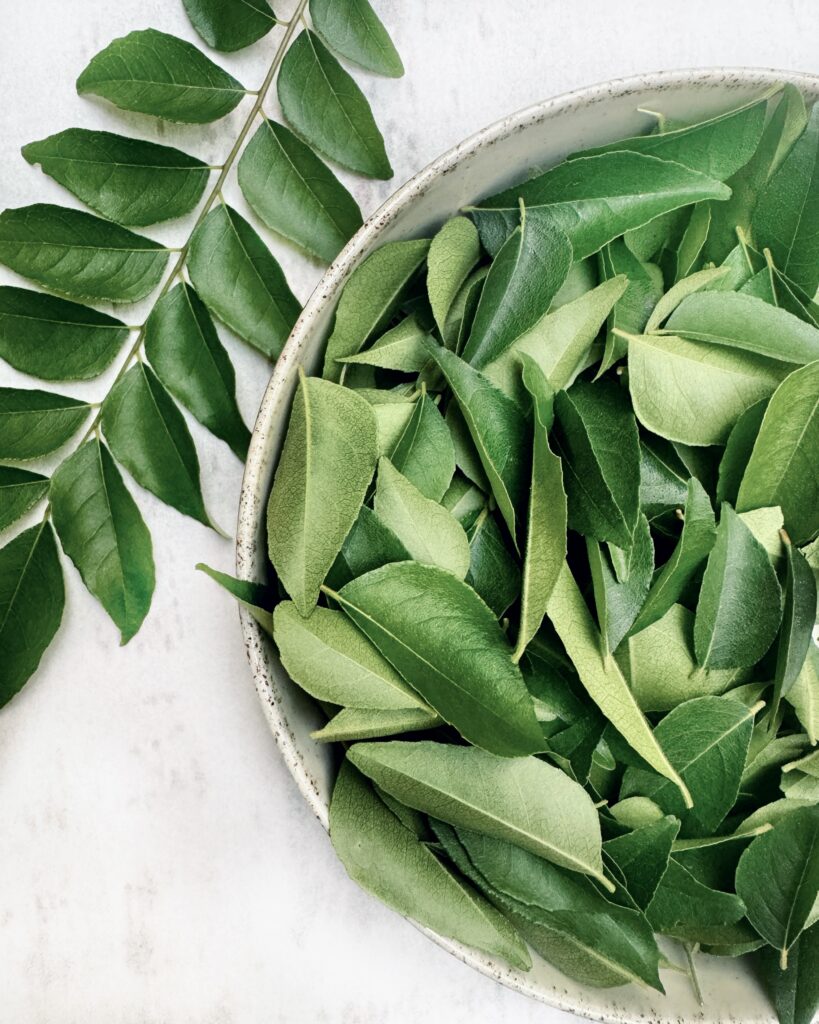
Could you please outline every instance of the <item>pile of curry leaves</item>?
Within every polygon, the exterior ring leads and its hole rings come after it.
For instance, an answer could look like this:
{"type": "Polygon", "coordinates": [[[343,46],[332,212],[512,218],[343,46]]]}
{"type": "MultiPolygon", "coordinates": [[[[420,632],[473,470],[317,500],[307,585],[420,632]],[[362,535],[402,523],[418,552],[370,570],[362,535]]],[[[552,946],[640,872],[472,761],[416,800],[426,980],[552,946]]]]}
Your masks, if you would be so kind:
{"type": "Polygon", "coordinates": [[[783,1023],[809,1024],[817,1002],[819,845],[819,659],[811,638],[816,616],[819,512],[819,104],[808,112],[798,90],[787,85],[703,123],[658,123],[650,133],[579,154],[451,219],[433,238],[386,243],[354,271],[339,302],[320,379],[300,375],[268,510],[269,554],[283,598],[269,615],[257,589],[226,581],[271,631],[287,674],[326,708],[330,720],[315,736],[347,747],[330,806],[331,839],[351,876],[386,903],[437,931],[527,970],[533,950],[574,979],[594,987],[638,983],[662,991],[659,934],[720,957],[753,953],[783,1023]]]}
{"type": "Polygon", "coordinates": [[[127,641],[138,631],[151,605],[155,582],[151,535],[119,469],[167,504],[208,526],[213,525],[203,501],[197,452],[180,405],[243,460],[251,436],[236,404],[234,367],[214,323],[215,319],[274,361],[301,310],[281,268],[256,228],[222,199],[222,186],[235,169],[243,195],[261,223],[320,262],[330,262],[363,221],[355,200],[320,155],[366,177],[389,178],[393,173],[367,99],[335,54],[377,75],[402,76],[402,62],[368,0],[309,0],[299,0],[289,22],[278,22],[266,0],[183,0],[191,23],[210,48],[233,52],[256,42],[278,25],[281,33],[261,88],[251,91],[189,41],[151,29],[131,32],[96,54],[76,81],[78,92],[163,121],[202,125],[222,118],[246,100],[250,108],[222,164],[214,167],[178,148],[107,132],[74,127],[25,146],[22,153],[94,212],[42,203],[0,213],[0,262],[48,291],[0,286],[0,357],[18,371],[48,382],[95,380],[127,350],[107,390],[94,403],[49,389],[0,386],[0,531],[4,531],[45,502],[44,517],[0,548],[0,707],[12,698],[32,675],[60,625],[66,596],[57,541],[127,641]],[[133,230],[184,216],[198,210],[192,230],[180,250],[133,230]],[[154,293],[156,299],[144,323],[133,327],[120,309],[154,293]],[[50,478],[27,465],[73,443],[72,448],[50,478]],[[274,83],[285,124],[267,117],[264,104],[274,83]]]}

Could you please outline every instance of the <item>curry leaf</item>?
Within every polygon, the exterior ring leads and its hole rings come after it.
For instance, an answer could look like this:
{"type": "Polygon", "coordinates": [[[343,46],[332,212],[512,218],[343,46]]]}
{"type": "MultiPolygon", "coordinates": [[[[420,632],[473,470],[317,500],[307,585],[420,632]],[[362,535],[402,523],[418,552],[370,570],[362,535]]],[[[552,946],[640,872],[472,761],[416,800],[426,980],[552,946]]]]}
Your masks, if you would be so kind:
{"type": "Polygon", "coordinates": [[[668,866],[672,845],[679,829],[679,823],[673,816],[665,816],[659,820],[639,827],[624,835],[609,840],[603,844],[604,860],[612,860],[624,877],[627,890],[642,910],[647,909],[668,866]]]}
{"type": "Polygon", "coordinates": [[[23,461],[40,457],[59,448],[78,431],[87,417],[90,407],[88,402],[40,390],[0,387],[0,458],[23,461]]]}
{"type": "Polygon", "coordinates": [[[521,586],[521,573],[516,561],[507,549],[502,532],[494,517],[485,506],[467,531],[470,547],[470,564],[466,580],[499,618],[503,615],[520,594],[521,586]]]}
{"type": "Polygon", "coordinates": [[[740,485],[762,423],[768,400],[764,399],[750,407],[740,415],[729,435],[725,450],[720,461],[716,495],[718,503],[726,501],[736,505],[740,485]]]}
{"type": "Polygon", "coordinates": [[[416,707],[411,708],[384,710],[345,708],[334,715],[326,725],[310,734],[312,739],[325,743],[349,742],[369,739],[373,739],[432,729],[441,724],[441,720],[434,712],[416,707]]]}
{"type": "Polygon", "coordinates": [[[40,474],[12,466],[0,466],[0,531],[4,530],[24,515],[48,492],[49,480],[40,474]]]}
{"type": "Polygon", "coordinates": [[[480,244],[477,231],[472,222],[464,217],[455,217],[448,221],[432,240],[428,256],[427,289],[434,317],[442,336],[445,336],[446,320],[454,301],[480,256],[480,244]]]}
{"type": "Polygon", "coordinates": [[[455,454],[450,432],[436,405],[425,393],[416,401],[412,416],[391,452],[389,461],[427,498],[439,503],[449,486],[455,471],[455,454]]]}
{"type": "Polygon", "coordinates": [[[812,1024],[819,1004],[819,975],[815,968],[819,953],[819,927],[812,927],[803,934],[789,950],[787,969],[782,971],[776,952],[770,948],[761,949],[756,961],[764,986],[776,1009],[780,1024],[812,1024]]]}
{"type": "Polygon", "coordinates": [[[222,51],[235,51],[248,46],[268,33],[276,23],[275,15],[266,0],[183,0],[186,11],[195,29],[209,46],[222,51]]]}
{"type": "Polygon", "coordinates": [[[317,31],[331,48],[347,59],[370,71],[392,77],[403,76],[404,69],[399,55],[386,30],[367,0],[310,0],[310,14],[317,31]]]}
{"type": "Polygon", "coordinates": [[[354,355],[348,356],[337,361],[350,365],[368,365],[410,373],[418,373],[429,363],[429,356],[425,341],[429,333],[423,329],[414,316],[409,316],[382,335],[369,347],[354,355]]]}
{"type": "Polygon", "coordinates": [[[779,698],[791,689],[804,665],[811,642],[817,608],[817,586],[814,574],[807,560],[793,544],[786,544],[787,568],[783,621],[779,639],[775,675],[774,708],[778,705],[779,698]]]}
{"type": "Polygon", "coordinates": [[[645,515],[641,515],[634,536],[629,562],[629,571],[623,580],[619,581],[608,554],[599,542],[587,537],[587,549],[598,621],[606,652],[614,652],[628,632],[647,598],[654,568],[654,550],[649,525],[645,515]]]}

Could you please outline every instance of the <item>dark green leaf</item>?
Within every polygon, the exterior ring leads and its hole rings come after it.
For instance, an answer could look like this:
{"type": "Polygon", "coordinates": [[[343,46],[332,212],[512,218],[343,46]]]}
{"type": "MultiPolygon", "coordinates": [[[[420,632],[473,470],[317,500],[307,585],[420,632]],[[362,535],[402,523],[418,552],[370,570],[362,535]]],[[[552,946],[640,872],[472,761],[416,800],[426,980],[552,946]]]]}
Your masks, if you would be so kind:
{"type": "Polygon", "coordinates": [[[188,263],[191,280],[198,294],[213,313],[247,342],[271,358],[277,357],[300,312],[300,305],[291,291],[281,268],[256,231],[231,207],[221,205],[211,211],[193,235],[188,263]]]}
{"type": "Polygon", "coordinates": [[[131,368],[112,388],[102,406],[101,425],[113,455],[140,484],[167,504],[209,526],[213,525],[205,509],[200,486],[200,468],[194,444],[183,416],[150,367],[140,362],[131,368]]]}
{"type": "Polygon", "coordinates": [[[59,448],[80,429],[87,417],[90,407],[88,402],[35,389],[0,388],[0,458],[23,461],[40,457],[59,448]]]}
{"type": "Polygon", "coordinates": [[[155,582],[151,537],[139,511],[106,447],[97,439],[91,439],[61,465],[53,476],[49,494],[54,525],[64,550],[77,567],[87,588],[101,603],[120,631],[123,644],[127,643],[138,631],[149,609],[155,582]]]}
{"type": "Polygon", "coordinates": [[[427,498],[439,503],[451,482],[455,469],[455,455],[450,432],[436,405],[425,393],[415,403],[413,414],[390,454],[390,462],[427,498]]]}
{"type": "Polygon", "coordinates": [[[65,599],[62,571],[52,527],[44,521],[18,535],[0,550],[0,670],[0,706],[5,705],[22,687],[37,668],[44,652],[51,642],[61,622],[65,599]]]}
{"type": "Polygon", "coordinates": [[[352,78],[313,32],[305,28],[290,46],[282,63],[277,82],[278,98],[285,118],[305,140],[329,158],[350,169],[371,177],[387,179],[393,174],[384,146],[384,140],[374,120],[368,101],[352,78]]]}
{"type": "Polygon", "coordinates": [[[735,505],[743,476],[752,452],[753,447],[759,432],[768,401],[764,399],[743,412],[732,429],[727,442],[724,453],[720,461],[716,497],[719,504],[726,501],[735,505]]]}
{"type": "Polygon", "coordinates": [[[663,439],[649,434],[645,434],[640,436],[640,501],[641,509],[651,520],[684,507],[687,496],[689,473],[685,465],[680,459],[673,446],[663,439]]]}
{"type": "Polygon", "coordinates": [[[410,555],[402,543],[368,506],[363,505],[353,526],[345,539],[341,550],[327,579],[328,585],[336,590],[352,579],[390,562],[409,560],[410,555]]]}
{"type": "Polygon", "coordinates": [[[268,33],[276,23],[275,15],[266,0],[183,0],[186,11],[195,29],[208,45],[220,51],[234,51],[245,48],[268,33]]]}
{"type": "Polygon", "coordinates": [[[153,368],[163,385],[201,422],[212,432],[226,442],[241,460],[246,456],[250,435],[237,406],[235,395],[235,374],[232,364],[204,305],[190,286],[181,282],[156,303],[147,321],[145,329],[145,350],[153,368]]]}
{"type": "Polygon", "coordinates": [[[19,519],[44,497],[49,487],[48,477],[12,466],[0,466],[0,531],[4,530],[19,519]]]}
{"type": "Polygon", "coordinates": [[[404,69],[399,55],[386,30],[367,0],[310,0],[309,10],[315,28],[329,46],[342,56],[367,70],[391,77],[403,76],[404,69]]]}
{"type": "Polygon", "coordinates": [[[812,927],[801,936],[789,951],[787,969],[782,971],[776,951],[769,948],[762,949],[756,959],[757,971],[771,1000],[775,1007],[780,1024],[812,1024],[819,1005],[819,972],[815,969],[819,958],[819,927],[812,927]]]}
{"type": "Polygon", "coordinates": [[[45,380],[84,380],[94,378],[109,366],[128,336],[128,328],[119,320],[91,308],[35,291],[3,285],[0,289],[0,356],[20,371],[45,380]]]}
{"type": "Polygon", "coordinates": [[[601,274],[607,281],[624,274],[628,282],[626,290],[618,300],[609,316],[606,345],[598,376],[627,354],[627,343],[622,336],[613,333],[614,328],[629,333],[641,333],[646,327],[649,317],[663,292],[662,272],[655,266],[641,262],[631,252],[622,239],[616,239],[603,248],[600,254],[601,274]]]}
{"type": "Polygon", "coordinates": [[[204,573],[236,599],[240,606],[249,612],[268,634],[272,635],[272,618],[271,611],[275,598],[270,588],[258,583],[238,579],[227,574],[214,569],[204,563],[197,563],[195,568],[204,573]]]}
{"type": "Polygon", "coordinates": [[[628,893],[642,910],[647,909],[668,866],[672,845],[679,829],[679,822],[674,817],[666,816],[655,822],[639,827],[624,835],[603,843],[604,861],[611,859],[624,877],[628,893]]]}
{"type": "Polygon", "coordinates": [[[628,564],[628,572],[620,582],[613,564],[613,560],[600,543],[590,538],[586,539],[588,555],[598,622],[607,653],[614,652],[628,632],[647,599],[654,569],[654,550],[649,525],[645,515],[640,515],[628,564]]]}
{"type": "Polygon", "coordinates": [[[74,297],[116,302],[132,302],[147,296],[160,281],[168,259],[168,251],[159,243],[88,213],[49,204],[35,204],[30,206],[7,210],[0,214],[0,261],[16,272],[47,287],[74,297]]]}
{"type": "Polygon", "coordinates": [[[775,675],[774,707],[778,706],[779,698],[790,690],[804,665],[810,645],[817,611],[817,585],[815,576],[807,560],[795,546],[789,543],[786,546],[787,572],[784,593],[784,609],[781,632],[779,637],[775,675]]]}
{"type": "Polygon", "coordinates": [[[310,148],[284,126],[266,118],[245,149],[238,164],[238,180],[243,193],[249,204],[267,226],[295,243],[320,260],[330,263],[362,223],[361,213],[354,199],[332,172],[313,152],[310,148]]]}
{"type": "Polygon", "coordinates": [[[30,164],[41,164],[44,171],[98,213],[119,224],[141,226],[179,217],[191,211],[201,199],[208,181],[210,169],[205,163],[175,148],[105,132],[74,128],[24,146],[21,153],[30,164]]]}
{"type": "Polygon", "coordinates": [[[506,547],[502,531],[493,515],[485,506],[467,532],[470,545],[470,565],[466,580],[499,618],[503,615],[520,594],[521,584],[521,573],[517,563],[506,547]]]}
{"type": "Polygon", "coordinates": [[[115,40],[93,58],[77,80],[77,90],[81,95],[90,94],[100,96],[122,109],[151,115],[173,121],[199,124],[217,120],[232,111],[245,96],[245,89],[236,79],[215,64],[196,47],[183,39],[152,29],[134,31],[115,40]]]}
{"type": "Polygon", "coordinates": [[[734,924],[741,920],[744,910],[743,902],[735,895],[715,890],[702,884],[672,856],[667,869],[647,910],[648,919],[657,931],[689,941],[697,941],[693,938],[703,930],[734,924]]]}

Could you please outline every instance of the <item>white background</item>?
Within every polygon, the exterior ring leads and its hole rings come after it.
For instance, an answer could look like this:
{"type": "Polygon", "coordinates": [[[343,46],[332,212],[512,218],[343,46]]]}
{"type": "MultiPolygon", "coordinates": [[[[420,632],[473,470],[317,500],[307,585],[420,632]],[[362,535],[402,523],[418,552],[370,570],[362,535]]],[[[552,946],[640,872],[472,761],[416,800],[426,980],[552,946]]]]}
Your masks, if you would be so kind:
{"type": "MultiPolygon", "coordinates": [[[[571,1018],[510,993],[455,961],[350,883],[279,759],[250,682],[234,606],[192,566],[201,559],[231,571],[232,544],[140,492],[138,498],[153,532],[158,580],[152,612],[138,637],[121,649],[113,626],[67,564],[68,598],[62,629],[32,682],[0,715],[0,1024],[285,1024],[425,1021],[446,1024],[567,1021],[571,1018]]],[[[393,183],[353,183],[365,212],[442,151],[480,127],[538,99],[602,79],[655,69],[726,64],[817,71],[815,0],[482,0],[374,0],[406,63],[407,77],[391,82],[355,73],[370,97],[396,171],[393,183]]],[[[89,58],[116,36],[147,25],[195,39],[178,0],[0,0],[0,206],[16,206],[46,200],[78,205],[19,156],[20,145],[71,126],[101,127],[170,140],[219,163],[249,102],[209,129],[163,127],[76,96],[72,82],[89,58]]],[[[227,448],[193,426],[200,447],[206,501],[216,520],[230,532],[234,525],[242,468],[227,448]]],[[[232,340],[243,412],[251,424],[270,370],[265,361],[232,340]]],[[[277,33],[241,54],[218,59],[251,89],[261,83],[277,33]]],[[[274,243],[299,298],[305,301],[320,271],[274,243]]],[[[164,240],[184,240],[186,224],[176,223],[146,232],[164,240]]],[[[63,390],[101,397],[105,381],[63,390]]],[[[30,383],[0,363],[0,384],[30,383]]],[[[1,282],[22,283],[0,269],[1,282]]]]}

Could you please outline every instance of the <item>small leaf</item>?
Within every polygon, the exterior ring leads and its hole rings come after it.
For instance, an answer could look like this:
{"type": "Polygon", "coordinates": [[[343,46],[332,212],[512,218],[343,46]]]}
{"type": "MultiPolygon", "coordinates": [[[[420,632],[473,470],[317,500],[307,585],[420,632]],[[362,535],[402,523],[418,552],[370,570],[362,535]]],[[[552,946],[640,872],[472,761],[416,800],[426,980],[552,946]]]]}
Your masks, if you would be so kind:
{"type": "Polygon", "coordinates": [[[565,280],[572,261],[572,247],[564,233],[546,217],[538,217],[522,211],[520,226],[513,231],[493,261],[485,281],[469,337],[463,351],[463,358],[479,370],[497,359],[522,335],[531,329],[546,313],[560,287],[565,280]]]}
{"type": "Polygon", "coordinates": [[[710,835],[716,830],[736,801],[750,743],[755,708],[749,708],[728,696],[704,696],[687,701],[670,711],[656,726],[655,735],[673,766],[684,780],[693,798],[693,808],[685,809],[677,787],[667,779],[640,768],[628,767],[624,776],[620,796],[643,795],[657,803],[665,812],[681,818],[681,836],[710,835]]]}
{"type": "Polygon", "coordinates": [[[531,395],[534,433],[532,452],[532,463],[522,584],[522,596],[519,628],[513,660],[519,662],[529,642],[541,626],[550,598],[566,557],[567,507],[563,481],[562,461],[550,448],[548,433],[553,421],[553,393],[536,363],[524,354],[522,358],[522,381],[531,395]]]}
{"type": "Polygon", "coordinates": [[[105,132],[74,128],[24,146],[21,153],[30,164],[41,164],[43,171],[104,217],[123,225],[143,226],[183,216],[194,208],[202,197],[211,169],[203,162],[175,148],[105,132]]]}
{"type": "Polygon", "coordinates": [[[327,381],[306,377],[301,373],[283,449],[278,464],[267,511],[269,556],[283,585],[303,616],[309,615],[318,598],[320,588],[358,514],[374,471],[377,459],[375,419],[370,405],[354,392],[327,381]]]}
{"type": "Polygon", "coordinates": [[[712,202],[702,202],[694,206],[684,232],[676,249],[671,256],[670,262],[673,268],[673,282],[679,283],[702,266],[703,261],[701,255],[707,239],[711,218],[712,202]]]}
{"type": "Polygon", "coordinates": [[[670,440],[696,446],[724,444],[735,422],[748,407],[771,395],[790,368],[785,364],[730,348],[693,341],[674,336],[643,335],[630,337],[628,358],[629,386],[636,416],[647,429],[670,440]]]}
{"type": "Polygon", "coordinates": [[[517,563],[506,547],[503,534],[494,516],[484,507],[467,531],[470,547],[470,564],[466,580],[490,608],[499,619],[521,593],[521,574],[517,563]]]}
{"type": "Polygon", "coordinates": [[[141,362],[131,368],[112,388],[102,405],[101,424],[113,456],[126,468],[136,481],[167,504],[208,526],[212,526],[204,505],[200,484],[200,468],[194,444],[183,416],[151,369],[141,362]]]}
{"type": "Polygon", "coordinates": [[[95,378],[110,365],[129,334],[128,328],[119,320],[91,308],[35,291],[3,285],[0,289],[0,356],[16,369],[44,380],[83,380],[95,378]]]}
{"type": "Polygon", "coordinates": [[[645,516],[641,515],[634,535],[633,544],[628,560],[628,572],[618,581],[616,568],[620,561],[610,557],[598,542],[587,537],[586,542],[598,621],[606,653],[616,651],[646,601],[654,569],[654,548],[648,522],[645,516]]]}
{"type": "Polygon", "coordinates": [[[353,271],[344,289],[336,311],[334,327],[327,344],[323,373],[324,377],[335,380],[339,379],[342,368],[338,362],[359,352],[369,338],[386,325],[396,308],[408,284],[421,266],[429,247],[428,240],[387,243],[375,251],[353,271]]]}
{"type": "Polygon", "coordinates": [[[715,284],[724,280],[728,271],[727,267],[712,267],[693,273],[674,285],[657,302],[644,328],[645,333],[652,333],[658,329],[684,300],[696,293],[715,284]]]}
{"type": "Polygon", "coordinates": [[[757,247],[770,249],[777,267],[809,295],[813,296],[819,284],[819,244],[815,227],[819,212],[819,105],[814,104],[806,128],[762,192],[752,219],[752,227],[757,247]]]}
{"type": "Polygon", "coordinates": [[[438,346],[429,345],[429,350],[448,382],[478,454],[501,513],[514,541],[516,534],[517,510],[521,505],[525,489],[526,464],[524,455],[528,433],[526,423],[517,405],[499,390],[484,376],[454,354],[438,346]]]}
{"type": "Polygon", "coordinates": [[[145,351],[159,379],[175,398],[215,435],[225,441],[240,459],[245,459],[250,438],[250,433],[241,417],[235,398],[235,374],[232,364],[204,305],[190,286],[181,282],[158,300],[148,318],[145,328],[145,351]]]}
{"type": "Polygon", "coordinates": [[[232,111],[245,96],[245,89],[237,80],[214,63],[190,42],[150,28],[133,32],[115,40],[93,58],[76,81],[79,95],[93,94],[102,97],[121,109],[142,113],[174,121],[199,124],[217,120],[232,111]]]}
{"type": "Polygon", "coordinates": [[[284,126],[266,118],[244,150],[238,164],[238,181],[248,203],[266,225],[320,260],[330,263],[362,224],[361,213],[354,199],[333,173],[306,144],[284,126]]]}
{"type": "Polygon", "coordinates": [[[285,670],[299,686],[318,700],[362,710],[429,709],[425,702],[398,674],[367,638],[342,612],[319,607],[305,620],[292,602],[284,601],[277,605],[273,614],[273,635],[285,670]]]}
{"type": "Polygon", "coordinates": [[[472,222],[464,217],[454,217],[445,224],[432,240],[428,254],[427,287],[431,308],[441,335],[445,337],[447,317],[458,294],[480,257],[480,243],[477,231],[472,222]]]}
{"type": "Polygon", "coordinates": [[[24,515],[42,499],[48,491],[49,485],[48,477],[12,466],[0,466],[0,531],[5,530],[24,515]]]}
{"type": "Polygon", "coordinates": [[[791,373],[777,389],[766,409],[759,432],[739,490],[736,509],[743,511],[760,507],[777,505],[782,508],[786,528],[793,542],[799,544],[811,540],[819,529],[819,476],[812,469],[812,460],[819,447],[819,360],[791,373]]]}
{"type": "Polygon", "coordinates": [[[239,579],[217,570],[203,563],[197,563],[195,568],[205,574],[231,595],[241,607],[248,611],[255,620],[268,634],[272,636],[272,618],[271,609],[276,599],[272,593],[271,588],[261,584],[239,579]]]}
{"type": "Polygon", "coordinates": [[[532,965],[527,949],[511,925],[479,895],[449,872],[430,849],[402,824],[349,762],[344,762],[336,782],[330,806],[330,835],[335,849],[351,878],[390,907],[417,920],[437,933],[504,958],[520,969],[526,970],[532,965]]]}
{"type": "Polygon", "coordinates": [[[441,724],[441,720],[434,713],[417,707],[407,709],[381,710],[345,708],[333,716],[324,727],[311,733],[311,738],[324,743],[345,743],[362,740],[373,739],[432,729],[441,724]]]}
{"type": "Polygon", "coordinates": [[[719,504],[725,501],[735,505],[742,480],[762,423],[768,400],[764,399],[745,410],[737,420],[729,435],[723,456],[720,461],[716,497],[719,504]]]}
{"type": "Polygon", "coordinates": [[[786,544],[787,572],[784,593],[784,611],[777,652],[773,706],[777,709],[780,696],[788,693],[801,671],[811,645],[817,609],[817,586],[814,574],[807,560],[793,544],[786,544]]]}
{"type": "Polygon", "coordinates": [[[65,597],[62,570],[52,528],[44,521],[19,534],[0,550],[0,658],[2,665],[0,676],[0,707],[8,703],[36,670],[43,654],[51,642],[61,622],[65,597]]]}
{"type": "Polygon", "coordinates": [[[87,588],[101,603],[121,632],[122,644],[127,643],[138,631],[149,609],[155,582],[151,537],[137,506],[127,489],[108,450],[98,439],[91,439],[60,465],[53,477],[49,494],[54,525],[64,550],[77,567],[87,588]]]}
{"type": "Polygon", "coordinates": [[[343,586],[346,582],[390,562],[410,560],[410,555],[402,543],[368,506],[363,505],[353,526],[345,539],[340,552],[327,579],[328,585],[335,589],[343,586]]]}
{"type": "Polygon", "coordinates": [[[640,437],[640,508],[652,522],[684,506],[687,496],[689,472],[672,445],[663,439],[650,435],[640,437]]]}
{"type": "Polygon", "coordinates": [[[366,350],[337,361],[349,365],[367,365],[409,373],[420,373],[430,360],[425,340],[429,335],[419,324],[415,316],[409,316],[385,333],[366,350]]]}
{"type": "Polygon", "coordinates": [[[390,77],[401,77],[404,73],[402,61],[388,33],[367,0],[310,0],[310,15],[317,32],[331,48],[348,60],[372,72],[390,77]]]}
{"type": "Polygon", "coordinates": [[[510,842],[557,865],[604,880],[599,825],[590,796],[564,773],[534,757],[502,758],[477,748],[448,745],[427,741],[356,744],[348,753],[349,760],[380,787],[405,804],[454,825],[510,842]]]}
{"type": "Polygon", "coordinates": [[[461,579],[465,578],[470,562],[469,542],[463,528],[454,517],[442,506],[427,498],[384,457],[379,462],[374,508],[377,516],[395,535],[406,548],[412,559],[425,564],[439,566],[461,579]]]}
{"type": "Polygon", "coordinates": [[[275,15],[266,0],[183,0],[186,11],[195,29],[207,44],[217,50],[231,52],[245,48],[266,35],[276,24],[275,15]]]}
{"type": "Polygon", "coordinates": [[[729,505],[724,503],[714,546],[709,554],[696,611],[694,638],[697,661],[705,668],[750,667],[763,656],[775,638],[782,618],[782,596],[775,572],[765,549],[729,505]]]}
{"type": "Polygon", "coordinates": [[[45,455],[59,448],[78,431],[86,419],[90,408],[89,403],[80,400],[35,389],[0,388],[0,458],[11,460],[29,460],[45,455]]]}
{"type": "Polygon", "coordinates": [[[368,101],[352,78],[313,32],[305,28],[290,46],[282,62],[277,82],[278,98],[285,118],[306,141],[328,157],[349,169],[374,178],[389,179],[393,173],[384,148],[384,140],[374,120],[368,101]]]}
{"type": "Polygon", "coordinates": [[[291,291],[281,268],[260,237],[246,220],[230,207],[221,204],[209,213],[192,237],[188,266],[192,284],[210,311],[252,346],[271,358],[277,357],[300,312],[300,305],[291,291]]]}
{"type": "Polygon", "coordinates": [[[752,925],[769,944],[780,951],[780,967],[786,970],[789,952],[811,917],[819,888],[819,807],[798,810],[777,823],[773,829],[756,838],[740,858],[736,876],[737,892],[746,904],[747,916],[752,925]]]}
{"type": "Polygon", "coordinates": [[[450,432],[436,405],[427,395],[423,394],[415,403],[413,414],[391,452],[390,460],[396,469],[404,476],[427,498],[439,503],[451,482],[455,471],[455,454],[450,432]]]}
{"type": "Polygon", "coordinates": [[[168,251],[160,243],[87,213],[49,204],[35,204],[30,206],[7,210],[0,214],[0,261],[16,272],[49,288],[74,297],[113,302],[133,302],[145,297],[158,285],[167,263],[168,251]]]}

